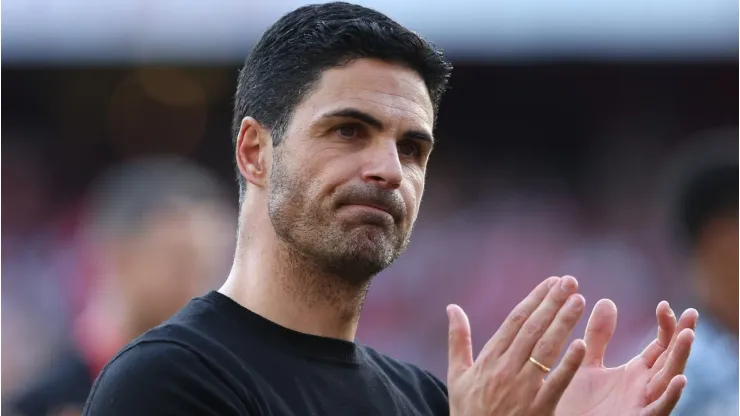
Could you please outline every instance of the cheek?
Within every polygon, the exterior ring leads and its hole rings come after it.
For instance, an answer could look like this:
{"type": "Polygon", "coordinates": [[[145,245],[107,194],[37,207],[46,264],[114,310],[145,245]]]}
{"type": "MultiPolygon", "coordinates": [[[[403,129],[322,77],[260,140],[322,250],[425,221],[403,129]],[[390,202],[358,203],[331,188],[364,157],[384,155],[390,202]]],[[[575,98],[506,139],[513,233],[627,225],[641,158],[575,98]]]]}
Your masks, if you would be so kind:
{"type": "Polygon", "coordinates": [[[414,168],[409,168],[406,177],[406,181],[410,186],[412,190],[412,193],[417,201],[421,200],[424,191],[425,185],[425,170],[421,168],[417,167],[412,167],[414,168]]]}
{"type": "Polygon", "coordinates": [[[290,166],[278,158],[273,162],[273,169],[270,175],[269,192],[270,203],[279,206],[289,204],[299,197],[299,193],[301,189],[300,177],[297,173],[296,169],[290,166]]]}
{"type": "Polygon", "coordinates": [[[325,172],[317,171],[310,165],[292,166],[276,164],[272,175],[270,184],[268,208],[270,215],[275,220],[286,224],[300,222],[302,218],[315,218],[321,215],[321,204],[325,202],[327,179],[321,175],[325,172]]]}
{"type": "Polygon", "coordinates": [[[310,190],[312,196],[323,201],[330,200],[333,195],[337,193],[337,189],[353,182],[357,179],[361,177],[358,167],[361,163],[349,157],[341,158],[342,157],[330,160],[322,161],[320,166],[317,170],[315,176],[308,181],[306,189],[310,190]]]}
{"type": "Polygon", "coordinates": [[[422,199],[424,190],[424,180],[423,176],[416,172],[411,172],[411,174],[407,175],[402,191],[403,198],[407,206],[407,211],[409,215],[410,222],[412,225],[417,216],[422,199]]]}

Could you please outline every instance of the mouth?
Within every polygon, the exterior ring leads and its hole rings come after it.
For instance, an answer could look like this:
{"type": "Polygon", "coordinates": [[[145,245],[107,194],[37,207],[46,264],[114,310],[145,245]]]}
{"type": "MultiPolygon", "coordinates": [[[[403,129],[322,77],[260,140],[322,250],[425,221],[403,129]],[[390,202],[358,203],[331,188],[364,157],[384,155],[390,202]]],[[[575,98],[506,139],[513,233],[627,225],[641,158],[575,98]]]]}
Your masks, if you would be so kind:
{"type": "Polygon", "coordinates": [[[370,209],[379,211],[392,215],[390,211],[387,207],[381,205],[375,204],[359,203],[355,203],[357,204],[347,204],[347,206],[351,206],[362,207],[370,209]]]}
{"type": "Polygon", "coordinates": [[[390,208],[381,204],[370,203],[362,202],[343,204],[342,208],[346,209],[359,211],[364,213],[368,213],[374,215],[380,215],[390,217],[394,222],[397,221],[397,217],[395,216],[390,208]]]}

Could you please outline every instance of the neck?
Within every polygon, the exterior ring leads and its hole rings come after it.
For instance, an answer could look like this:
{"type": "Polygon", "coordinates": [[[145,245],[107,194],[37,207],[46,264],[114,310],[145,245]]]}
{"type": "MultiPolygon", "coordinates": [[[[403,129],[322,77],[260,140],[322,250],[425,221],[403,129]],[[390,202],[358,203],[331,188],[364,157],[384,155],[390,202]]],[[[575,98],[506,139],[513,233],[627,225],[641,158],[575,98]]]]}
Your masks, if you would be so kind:
{"type": "Polygon", "coordinates": [[[263,221],[250,220],[250,225],[242,227],[237,246],[237,254],[230,274],[225,284],[219,291],[244,307],[286,328],[311,335],[354,341],[362,305],[368,285],[354,285],[338,277],[323,272],[314,262],[293,250],[277,238],[266,214],[263,221]]]}

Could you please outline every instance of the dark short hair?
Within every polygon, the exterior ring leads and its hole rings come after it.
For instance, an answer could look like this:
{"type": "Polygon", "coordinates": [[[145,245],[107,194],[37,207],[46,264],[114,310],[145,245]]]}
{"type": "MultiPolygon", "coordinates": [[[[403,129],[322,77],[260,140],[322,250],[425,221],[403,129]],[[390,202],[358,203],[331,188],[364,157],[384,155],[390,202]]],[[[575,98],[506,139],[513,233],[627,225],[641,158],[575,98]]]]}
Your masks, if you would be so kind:
{"type": "MultiPolygon", "coordinates": [[[[433,106],[435,119],[452,67],[445,59],[442,53],[429,42],[383,14],[368,8],[343,2],[334,2],[301,7],[283,16],[266,31],[247,58],[239,75],[235,98],[232,136],[235,145],[242,119],[250,115],[271,131],[274,147],[279,145],[296,107],[311,91],[319,80],[322,72],[328,69],[344,65],[354,60],[364,58],[374,58],[406,66],[416,71],[423,79],[428,89],[433,106]]],[[[237,170],[240,195],[246,190],[244,180],[237,170]]]]}
{"type": "Polygon", "coordinates": [[[693,176],[685,185],[679,196],[677,217],[679,222],[679,231],[684,242],[689,248],[695,245],[702,231],[712,219],[723,216],[738,216],[738,189],[739,185],[737,164],[723,164],[703,169],[693,176]]]}

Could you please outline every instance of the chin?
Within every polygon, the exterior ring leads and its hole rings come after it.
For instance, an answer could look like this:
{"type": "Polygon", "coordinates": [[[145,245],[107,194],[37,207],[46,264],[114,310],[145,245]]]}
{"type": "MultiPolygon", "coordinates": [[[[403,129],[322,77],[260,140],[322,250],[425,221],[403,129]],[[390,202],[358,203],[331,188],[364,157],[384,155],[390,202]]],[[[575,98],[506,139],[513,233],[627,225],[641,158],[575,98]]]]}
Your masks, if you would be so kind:
{"type": "Polygon", "coordinates": [[[330,273],[339,276],[344,280],[356,284],[362,284],[366,283],[376,275],[391,265],[396,258],[398,257],[386,242],[375,239],[366,239],[356,239],[343,243],[338,243],[335,247],[337,250],[325,258],[325,264],[330,273]]]}
{"type": "Polygon", "coordinates": [[[314,258],[328,274],[339,277],[343,281],[358,285],[367,283],[376,275],[391,265],[399,256],[406,245],[399,247],[398,238],[394,231],[386,226],[369,224],[354,225],[344,224],[340,227],[331,228],[322,234],[322,239],[303,239],[301,246],[307,255],[314,258]]]}
{"type": "Polygon", "coordinates": [[[366,286],[374,277],[390,265],[376,259],[364,258],[353,258],[351,259],[345,259],[332,265],[331,274],[338,277],[343,281],[348,283],[353,286],[366,286]]]}
{"type": "Polygon", "coordinates": [[[355,243],[361,243],[366,242],[375,246],[390,245],[392,239],[389,235],[389,231],[383,227],[372,225],[362,225],[354,228],[347,237],[347,239],[351,239],[355,243]]]}

